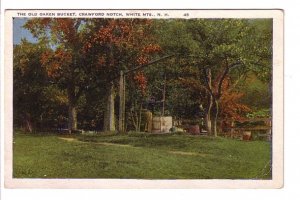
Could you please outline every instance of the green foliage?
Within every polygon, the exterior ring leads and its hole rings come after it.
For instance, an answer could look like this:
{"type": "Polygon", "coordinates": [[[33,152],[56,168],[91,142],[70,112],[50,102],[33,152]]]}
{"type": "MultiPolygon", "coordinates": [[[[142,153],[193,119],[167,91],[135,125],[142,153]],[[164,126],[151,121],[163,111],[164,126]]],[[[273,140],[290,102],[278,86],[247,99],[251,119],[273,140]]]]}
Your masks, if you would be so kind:
{"type": "Polygon", "coordinates": [[[197,93],[190,91],[189,92],[187,88],[179,87],[172,87],[170,93],[171,93],[168,98],[168,107],[174,117],[178,117],[180,119],[192,119],[199,118],[201,114],[200,105],[201,102],[199,97],[199,93],[197,93]]]}
{"type": "MultiPolygon", "coordinates": [[[[203,105],[205,114],[209,112],[217,120],[217,109],[215,106],[225,91],[222,86],[225,79],[230,79],[234,87],[236,83],[250,72],[254,74],[260,79],[267,82],[271,79],[272,59],[272,30],[270,24],[271,20],[266,19],[262,20],[234,19],[191,19],[187,20],[170,20],[157,22],[158,26],[165,28],[157,32],[162,50],[168,53],[172,52],[176,54],[176,58],[163,65],[165,71],[170,74],[173,81],[178,79],[182,80],[179,85],[186,87],[186,90],[176,84],[169,86],[169,92],[168,96],[171,113],[176,116],[183,116],[189,118],[195,118],[193,111],[198,111],[200,105],[203,105]],[[211,73],[210,78],[207,73],[208,69],[211,73]],[[216,103],[211,104],[209,102],[214,100],[216,103]],[[207,85],[210,79],[211,86],[207,85]]],[[[264,87],[259,89],[261,96],[254,96],[251,92],[247,93],[243,99],[245,103],[249,103],[255,106],[268,107],[270,103],[268,102],[270,95],[261,94],[266,91],[265,89],[265,83],[261,83],[264,87]],[[252,98],[247,101],[248,96],[252,98]]],[[[224,109],[225,105],[220,105],[221,113],[227,116],[224,109]]],[[[228,88],[228,92],[237,88],[228,88]]]]}
{"type": "Polygon", "coordinates": [[[247,117],[250,118],[269,118],[271,116],[271,112],[270,109],[261,109],[256,111],[255,111],[247,114],[247,117]]]}
{"type": "Polygon", "coordinates": [[[265,126],[265,122],[263,121],[256,121],[250,122],[252,121],[248,121],[244,122],[236,122],[236,127],[248,128],[253,127],[261,126],[265,126]]]}
{"type": "Polygon", "coordinates": [[[244,104],[246,104],[254,110],[263,109],[268,109],[271,107],[272,99],[272,92],[270,82],[267,82],[260,80],[260,77],[253,73],[248,73],[247,77],[241,80],[237,85],[235,89],[236,90],[242,91],[244,95],[241,100],[244,104]]]}
{"type": "Polygon", "coordinates": [[[66,111],[64,108],[67,102],[66,94],[58,89],[57,85],[52,84],[48,81],[46,70],[41,66],[40,57],[47,48],[42,43],[32,44],[25,40],[23,40],[20,44],[14,47],[14,63],[13,67],[14,75],[13,79],[14,85],[14,97],[13,101],[14,109],[14,126],[19,127],[29,128],[29,126],[33,129],[52,129],[58,127],[59,125],[58,119],[60,115],[64,115],[66,111]]]}

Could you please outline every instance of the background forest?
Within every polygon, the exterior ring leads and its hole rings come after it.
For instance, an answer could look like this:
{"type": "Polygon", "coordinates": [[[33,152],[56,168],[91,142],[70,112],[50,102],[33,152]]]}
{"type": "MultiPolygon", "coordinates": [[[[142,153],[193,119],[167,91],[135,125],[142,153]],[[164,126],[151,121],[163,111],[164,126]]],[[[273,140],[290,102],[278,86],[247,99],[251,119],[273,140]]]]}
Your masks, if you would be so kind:
{"type": "Polygon", "coordinates": [[[147,110],[155,116],[172,116],[175,120],[192,124],[198,124],[208,131],[208,134],[216,136],[224,131],[235,121],[242,122],[246,119],[271,117],[272,95],[272,19],[171,19],[167,20],[137,19],[105,19],[35,18],[26,20],[24,27],[38,40],[33,42],[24,39],[14,46],[13,59],[14,100],[14,128],[21,128],[31,132],[68,130],[73,133],[78,130],[103,131],[118,131],[119,101],[119,78],[121,71],[125,73],[125,131],[135,131],[142,132],[146,130],[145,119],[147,110]],[[139,70],[132,70],[140,66],[139,70]]]}

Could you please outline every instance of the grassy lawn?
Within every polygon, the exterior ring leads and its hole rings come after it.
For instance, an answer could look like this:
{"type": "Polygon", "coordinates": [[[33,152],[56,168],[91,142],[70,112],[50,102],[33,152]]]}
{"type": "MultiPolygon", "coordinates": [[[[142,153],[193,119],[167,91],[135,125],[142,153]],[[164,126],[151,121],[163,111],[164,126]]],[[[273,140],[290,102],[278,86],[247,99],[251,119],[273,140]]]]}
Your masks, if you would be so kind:
{"type": "Polygon", "coordinates": [[[126,178],[149,179],[271,179],[270,167],[271,151],[271,143],[263,141],[254,141],[246,142],[223,138],[213,138],[202,136],[193,136],[173,134],[163,135],[153,135],[137,133],[133,133],[126,135],[109,135],[85,136],[87,135],[66,136],[51,134],[44,135],[38,134],[24,134],[18,133],[14,133],[13,156],[13,177],[18,178],[126,178]]]}

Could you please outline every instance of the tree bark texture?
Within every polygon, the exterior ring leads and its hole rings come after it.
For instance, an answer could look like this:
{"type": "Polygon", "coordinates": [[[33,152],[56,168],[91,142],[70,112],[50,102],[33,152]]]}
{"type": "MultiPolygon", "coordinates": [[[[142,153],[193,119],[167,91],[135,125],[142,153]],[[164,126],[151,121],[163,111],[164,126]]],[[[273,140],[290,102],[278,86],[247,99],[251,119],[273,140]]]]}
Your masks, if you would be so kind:
{"type": "Polygon", "coordinates": [[[114,105],[115,101],[114,87],[113,83],[111,83],[108,89],[106,108],[104,116],[104,131],[114,131],[116,130],[115,125],[115,109],[114,105]]]}
{"type": "Polygon", "coordinates": [[[218,100],[215,100],[214,105],[214,113],[213,122],[213,126],[212,131],[213,129],[213,134],[216,138],[218,136],[217,125],[218,119],[219,109],[219,105],[218,100]]]}
{"type": "Polygon", "coordinates": [[[76,130],[77,130],[77,118],[76,103],[77,99],[76,101],[75,90],[75,86],[71,84],[68,88],[68,129],[70,133],[76,130]]]}
{"type": "Polygon", "coordinates": [[[124,132],[125,130],[125,77],[123,73],[123,71],[120,72],[119,89],[119,122],[118,131],[120,132],[124,132]]]}
{"type": "Polygon", "coordinates": [[[24,124],[25,126],[25,131],[29,131],[28,132],[32,133],[32,131],[33,131],[31,118],[29,113],[26,113],[25,116],[24,124]]]}
{"type": "Polygon", "coordinates": [[[209,105],[208,110],[206,116],[206,123],[208,135],[211,135],[212,133],[212,118],[211,120],[212,116],[211,118],[212,109],[213,105],[212,96],[210,96],[209,105]]]}
{"type": "Polygon", "coordinates": [[[68,114],[69,118],[68,123],[68,128],[70,132],[78,130],[77,129],[77,114],[76,107],[74,103],[69,103],[68,114]]]}
{"type": "MultiPolygon", "coordinates": [[[[210,92],[209,101],[209,105],[207,114],[206,119],[206,123],[207,127],[208,135],[212,135],[212,118],[213,101],[214,98],[212,92],[211,93],[212,84],[212,80],[211,69],[208,69],[207,78],[207,87],[208,87],[210,92]]],[[[205,75],[206,77],[206,74],[205,75]]]]}

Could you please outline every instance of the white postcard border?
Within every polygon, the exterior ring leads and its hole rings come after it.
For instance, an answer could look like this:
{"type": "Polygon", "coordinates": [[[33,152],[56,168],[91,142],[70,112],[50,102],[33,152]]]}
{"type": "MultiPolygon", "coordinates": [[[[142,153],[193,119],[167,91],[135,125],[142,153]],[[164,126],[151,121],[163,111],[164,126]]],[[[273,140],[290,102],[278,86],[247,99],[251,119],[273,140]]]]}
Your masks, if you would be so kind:
{"type": "MultiPolygon", "coordinates": [[[[4,113],[4,151],[4,175],[6,188],[70,188],[74,189],[87,188],[148,188],[158,189],[163,188],[257,188],[279,188],[283,187],[283,11],[281,10],[5,10],[5,37],[4,62],[5,66],[4,71],[4,105],[3,109],[4,113]],[[273,18],[273,117],[272,125],[273,129],[272,158],[272,180],[239,180],[207,179],[164,180],[125,179],[24,179],[12,178],[12,155],[13,119],[12,114],[13,108],[12,104],[13,94],[12,68],[13,64],[13,33],[12,35],[13,27],[12,18],[14,17],[49,17],[40,13],[56,13],[56,16],[51,17],[81,17],[79,13],[104,13],[104,16],[90,16],[91,17],[128,18],[184,18],[188,19],[193,18],[273,18]],[[109,15],[106,13],[152,13],[154,16],[131,16],[109,15]],[[57,16],[57,13],[69,13],[69,16],[57,16]],[[76,13],[76,16],[70,16],[70,13],[76,13]],[[25,13],[26,15],[20,15],[17,13],[25,13]],[[161,13],[161,15],[156,14],[161,13]]],[[[85,18],[89,16],[81,16],[85,18]]]]}

